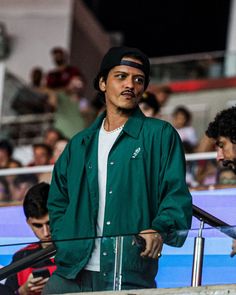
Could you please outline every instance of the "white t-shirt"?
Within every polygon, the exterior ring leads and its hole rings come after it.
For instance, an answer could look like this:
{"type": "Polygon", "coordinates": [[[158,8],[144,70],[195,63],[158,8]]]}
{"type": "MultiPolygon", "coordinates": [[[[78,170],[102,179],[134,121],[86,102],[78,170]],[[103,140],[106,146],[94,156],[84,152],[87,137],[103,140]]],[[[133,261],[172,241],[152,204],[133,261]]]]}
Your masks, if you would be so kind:
{"type": "MultiPolygon", "coordinates": [[[[109,132],[104,129],[104,125],[103,123],[99,133],[98,146],[98,174],[99,196],[99,206],[97,222],[97,236],[102,236],[103,232],[104,215],[105,211],[106,195],[107,167],[107,162],[109,153],[111,149],[119,134],[123,128],[122,126],[114,130],[109,132]]],[[[100,271],[100,247],[101,239],[95,239],[95,246],[90,259],[86,265],[85,269],[92,271],[100,271]]]]}
{"type": "Polygon", "coordinates": [[[196,145],[198,142],[198,140],[195,129],[191,126],[187,126],[182,128],[176,129],[180,136],[182,141],[187,141],[191,143],[192,145],[196,145]]]}

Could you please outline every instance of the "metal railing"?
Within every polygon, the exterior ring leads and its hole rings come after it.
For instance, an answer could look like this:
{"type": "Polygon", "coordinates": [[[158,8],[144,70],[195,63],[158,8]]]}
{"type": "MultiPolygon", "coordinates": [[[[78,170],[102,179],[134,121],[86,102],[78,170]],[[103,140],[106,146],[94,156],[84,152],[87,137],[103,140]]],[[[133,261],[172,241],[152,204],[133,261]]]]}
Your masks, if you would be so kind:
{"type": "Polygon", "coordinates": [[[235,62],[236,58],[236,52],[216,51],[208,52],[191,54],[172,56],[163,57],[159,58],[150,58],[151,66],[151,82],[156,83],[166,83],[175,81],[195,79],[211,79],[229,77],[236,76],[236,66],[235,62]]]}
{"type": "MultiPolygon", "coordinates": [[[[225,222],[211,214],[194,205],[193,206],[193,216],[200,220],[201,224],[199,229],[198,236],[194,238],[193,262],[192,263],[192,275],[191,286],[196,287],[201,286],[202,282],[203,257],[204,255],[204,237],[202,237],[202,232],[204,227],[204,223],[206,223],[212,227],[217,229],[223,233],[227,236],[231,238],[236,239],[236,232],[234,227],[225,222]]],[[[52,244],[46,248],[39,251],[11,264],[0,269],[0,280],[4,279],[11,275],[16,273],[35,264],[45,260],[55,255],[56,253],[56,247],[52,244]]],[[[114,235],[115,236],[95,237],[89,237],[84,239],[93,239],[97,238],[101,239],[106,238],[104,239],[110,238],[114,239],[115,244],[114,255],[114,267],[113,290],[122,290],[122,271],[123,243],[123,238],[130,236],[135,236],[136,233],[129,234],[120,236],[114,235]]],[[[83,238],[73,238],[71,239],[67,239],[67,241],[83,240],[83,238]]],[[[60,242],[64,242],[66,240],[57,240],[56,243],[60,242]]]]}
{"type": "MultiPolygon", "coordinates": [[[[53,165],[47,165],[43,166],[27,167],[14,168],[0,169],[0,176],[16,175],[23,174],[30,174],[43,173],[52,172],[53,168],[53,165]]],[[[205,153],[200,153],[186,154],[186,161],[190,161],[203,160],[215,159],[216,157],[216,152],[207,152],[205,153]]]]}

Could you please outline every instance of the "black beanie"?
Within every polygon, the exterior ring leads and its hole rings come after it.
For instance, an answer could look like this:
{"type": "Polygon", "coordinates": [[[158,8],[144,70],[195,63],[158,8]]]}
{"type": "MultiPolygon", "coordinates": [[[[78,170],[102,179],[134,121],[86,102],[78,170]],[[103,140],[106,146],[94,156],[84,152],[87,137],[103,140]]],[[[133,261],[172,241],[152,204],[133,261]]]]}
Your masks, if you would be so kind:
{"type": "Polygon", "coordinates": [[[145,89],[146,89],[149,83],[150,67],[150,63],[148,58],[143,52],[136,48],[127,47],[123,46],[118,46],[120,47],[114,47],[110,48],[106,54],[105,54],[101,63],[99,72],[94,80],[94,88],[99,91],[100,91],[99,86],[99,81],[100,79],[103,75],[114,67],[122,64],[121,61],[124,56],[132,56],[136,58],[142,62],[142,65],[138,66],[138,68],[142,70],[144,72],[145,76],[145,89]]]}

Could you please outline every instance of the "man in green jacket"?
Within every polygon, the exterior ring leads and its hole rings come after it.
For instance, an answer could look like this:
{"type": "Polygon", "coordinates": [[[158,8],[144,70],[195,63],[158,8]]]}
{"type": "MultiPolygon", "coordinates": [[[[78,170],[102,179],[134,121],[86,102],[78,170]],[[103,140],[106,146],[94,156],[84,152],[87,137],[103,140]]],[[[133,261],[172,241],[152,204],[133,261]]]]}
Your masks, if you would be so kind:
{"type": "Polygon", "coordinates": [[[155,280],[163,243],[179,247],[183,245],[191,225],[192,209],[192,199],[185,182],[185,160],[181,141],[177,133],[169,123],[158,119],[146,118],[137,105],[149,83],[150,64],[147,56],[136,48],[114,47],[107,52],[102,61],[99,72],[94,82],[95,88],[103,95],[106,105],[106,111],[97,118],[93,125],[74,136],[55,165],[53,175],[48,203],[52,236],[56,240],[57,252],[56,259],[57,269],[45,287],[44,294],[50,294],[107,290],[112,289],[114,270],[114,241],[112,237],[125,235],[122,262],[122,289],[152,288],[156,287],[155,280]],[[145,240],[146,248],[140,249],[134,242],[135,233],[145,240]]]}

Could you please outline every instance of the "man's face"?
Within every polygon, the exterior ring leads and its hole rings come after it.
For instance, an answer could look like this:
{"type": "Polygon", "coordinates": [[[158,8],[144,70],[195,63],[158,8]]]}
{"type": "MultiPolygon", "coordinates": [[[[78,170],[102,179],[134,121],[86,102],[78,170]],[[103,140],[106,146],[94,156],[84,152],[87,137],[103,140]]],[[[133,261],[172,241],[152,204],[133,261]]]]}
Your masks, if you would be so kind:
{"type": "Polygon", "coordinates": [[[44,165],[48,165],[50,162],[50,156],[45,148],[41,147],[38,147],[34,148],[34,161],[35,165],[39,165],[37,166],[44,165]]]}
{"type": "MultiPolygon", "coordinates": [[[[124,65],[120,65],[115,67],[110,70],[106,82],[102,77],[99,84],[101,91],[103,91],[105,95],[107,111],[112,111],[116,112],[118,110],[131,110],[135,108],[138,104],[141,98],[144,91],[145,80],[145,76],[143,72],[139,69],[130,66],[124,65]]],[[[132,58],[125,57],[123,60],[128,60],[137,63],[142,64],[139,60],[132,58]]]]}
{"type": "MultiPolygon", "coordinates": [[[[47,213],[44,217],[38,218],[29,217],[27,221],[28,224],[31,228],[36,237],[41,241],[47,242],[47,241],[51,240],[51,235],[49,225],[49,216],[47,213]]],[[[50,245],[52,243],[42,243],[42,247],[44,248],[50,245]]]]}
{"type": "Polygon", "coordinates": [[[66,58],[65,53],[61,52],[55,52],[53,55],[53,60],[55,64],[55,65],[60,66],[65,64],[66,62],[66,58]]]}
{"type": "Polygon", "coordinates": [[[182,128],[186,126],[186,116],[181,112],[177,112],[173,117],[173,122],[172,122],[175,128],[182,128]]]}
{"type": "Polygon", "coordinates": [[[231,168],[234,172],[235,174],[236,172],[236,144],[233,144],[230,140],[229,138],[224,137],[220,136],[216,143],[217,147],[217,161],[221,162],[223,165],[223,166],[231,168]]]}
{"type": "Polygon", "coordinates": [[[59,134],[57,132],[53,131],[48,131],[45,136],[44,139],[44,143],[48,145],[53,148],[58,140],[59,140],[59,134]]]}

